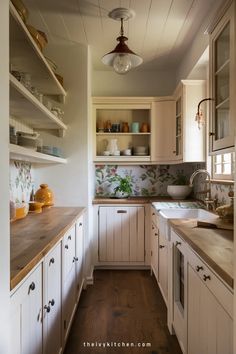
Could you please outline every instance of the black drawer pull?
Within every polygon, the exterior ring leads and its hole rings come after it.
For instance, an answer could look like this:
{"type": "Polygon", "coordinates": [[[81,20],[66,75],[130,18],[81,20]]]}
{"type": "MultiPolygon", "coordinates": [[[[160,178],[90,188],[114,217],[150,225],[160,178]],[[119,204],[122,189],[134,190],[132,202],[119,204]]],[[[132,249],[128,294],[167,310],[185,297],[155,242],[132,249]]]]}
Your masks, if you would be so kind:
{"type": "Polygon", "coordinates": [[[69,248],[68,245],[65,245],[65,249],[68,249],[69,248]]]}
{"type": "Polygon", "coordinates": [[[73,262],[78,261],[78,257],[73,257],[73,262]]]}
{"type": "Polygon", "coordinates": [[[69,235],[67,239],[70,240],[71,240],[71,235],[69,235]]]}
{"type": "Polygon", "coordinates": [[[32,282],[29,287],[28,295],[30,292],[31,291],[35,290],[35,286],[36,287],[34,282],[32,282]]]}
{"type": "Polygon", "coordinates": [[[153,211],[152,216],[155,216],[155,213],[153,211]]]}
{"type": "Polygon", "coordinates": [[[203,280],[206,281],[211,279],[211,278],[208,274],[208,276],[204,274],[203,276],[203,280]]]}
{"type": "Polygon", "coordinates": [[[117,210],[117,213],[127,213],[127,211],[125,210],[117,210]]]}
{"type": "Polygon", "coordinates": [[[44,308],[48,314],[50,311],[50,306],[46,305],[45,304],[44,308]]]}
{"type": "Polygon", "coordinates": [[[55,304],[55,300],[53,298],[50,302],[49,300],[49,304],[52,306],[56,305],[55,304]]]}
{"type": "Polygon", "coordinates": [[[55,263],[55,259],[52,257],[49,262],[49,267],[50,265],[55,263]]]}
{"type": "Polygon", "coordinates": [[[180,241],[176,241],[176,245],[175,243],[176,246],[181,245],[181,242],[180,241]]]}
{"type": "Polygon", "coordinates": [[[196,271],[199,272],[201,270],[203,270],[203,267],[201,266],[196,266],[196,271]]]}
{"type": "Polygon", "coordinates": [[[159,245],[160,250],[161,249],[166,247],[163,245],[159,245]]]}

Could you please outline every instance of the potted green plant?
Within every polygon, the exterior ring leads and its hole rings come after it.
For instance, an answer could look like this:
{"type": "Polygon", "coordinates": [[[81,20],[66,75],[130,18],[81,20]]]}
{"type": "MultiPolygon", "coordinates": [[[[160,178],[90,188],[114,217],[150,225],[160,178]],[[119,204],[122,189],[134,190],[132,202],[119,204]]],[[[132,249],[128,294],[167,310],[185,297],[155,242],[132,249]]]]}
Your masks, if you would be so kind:
{"type": "Polygon", "coordinates": [[[126,198],[130,196],[132,192],[132,181],[131,176],[128,175],[124,177],[122,177],[118,175],[111,177],[110,180],[111,183],[116,183],[116,187],[114,188],[114,192],[112,196],[116,198],[126,198]]]}
{"type": "Polygon", "coordinates": [[[183,171],[177,171],[176,177],[174,179],[172,183],[172,185],[168,185],[167,189],[167,193],[171,196],[172,199],[184,199],[191,193],[192,189],[193,188],[189,185],[189,181],[185,174],[183,174],[183,171]]]}

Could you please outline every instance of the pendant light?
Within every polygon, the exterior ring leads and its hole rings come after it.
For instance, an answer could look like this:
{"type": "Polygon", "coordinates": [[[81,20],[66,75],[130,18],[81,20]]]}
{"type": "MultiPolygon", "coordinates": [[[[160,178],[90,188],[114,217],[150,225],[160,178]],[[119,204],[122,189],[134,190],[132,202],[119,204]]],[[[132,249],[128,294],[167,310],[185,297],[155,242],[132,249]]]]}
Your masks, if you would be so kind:
{"type": "Polygon", "coordinates": [[[114,50],[108,53],[102,57],[102,62],[106,65],[113,66],[116,73],[121,74],[125,74],[133,68],[141,64],[143,60],[140,56],[136,54],[131,50],[129,48],[125,42],[129,39],[124,36],[123,22],[130,19],[134,17],[135,14],[134,11],[123,8],[117,8],[113,10],[107,15],[111,18],[115,20],[120,20],[121,24],[120,35],[117,39],[118,43],[114,50]]]}

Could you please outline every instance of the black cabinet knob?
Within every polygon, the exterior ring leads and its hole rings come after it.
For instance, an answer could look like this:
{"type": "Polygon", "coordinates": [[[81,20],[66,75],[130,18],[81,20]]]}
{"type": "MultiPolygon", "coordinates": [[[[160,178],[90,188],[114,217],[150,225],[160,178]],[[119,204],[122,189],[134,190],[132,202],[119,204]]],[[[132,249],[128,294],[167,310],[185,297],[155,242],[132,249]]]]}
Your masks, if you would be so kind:
{"type": "Polygon", "coordinates": [[[84,225],[80,222],[79,225],[80,226],[84,225]]]}
{"type": "Polygon", "coordinates": [[[49,262],[49,267],[50,265],[55,263],[55,259],[52,257],[49,262]]]}
{"type": "Polygon", "coordinates": [[[29,292],[35,290],[35,286],[36,287],[34,282],[32,282],[29,287],[29,289],[28,293],[31,293],[29,292]]]}
{"type": "Polygon", "coordinates": [[[201,266],[196,266],[196,271],[199,272],[201,270],[203,270],[203,267],[201,266]]]}
{"type": "Polygon", "coordinates": [[[71,235],[69,235],[68,238],[68,240],[71,240],[71,235]]]}
{"type": "Polygon", "coordinates": [[[73,257],[73,262],[78,261],[78,257],[73,257]]]}
{"type": "Polygon", "coordinates": [[[50,311],[50,306],[49,305],[45,305],[44,308],[48,314],[50,311]]]}
{"type": "Polygon", "coordinates": [[[68,249],[69,248],[68,245],[65,245],[65,249],[68,249]]]}
{"type": "Polygon", "coordinates": [[[211,278],[208,274],[208,276],[204,274],[203,276],[203,280],[206,281],[211,279],[211,278]]]}
{"type": "Polygon", "coordinates": [[[49,304],[52,306],[56,305],[55,304],[55,300],[53,298],[50,302],[49,300],[49,304]]]}
{"type": "Polygon", "coordinates": [[[181,245],[181,242],[180,241],[176,241],[176,246],[181,245]]]}
{"type": "Polygon", "coordinates": [[[164,245],[159,245],[160,250],[161,249],[165,247],[164,245]]]}

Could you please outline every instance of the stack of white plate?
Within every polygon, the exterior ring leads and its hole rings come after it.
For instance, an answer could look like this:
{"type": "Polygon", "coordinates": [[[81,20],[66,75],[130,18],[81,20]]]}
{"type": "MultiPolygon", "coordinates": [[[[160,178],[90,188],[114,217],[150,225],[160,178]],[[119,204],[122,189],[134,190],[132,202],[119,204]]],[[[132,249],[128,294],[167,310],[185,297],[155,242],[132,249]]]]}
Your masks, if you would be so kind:
{"type": "Polygon", "coordinates": [[[148,154],[148,147],[146,146],[137,146],[133,148],[133,152],[134,156],[147,156],[148,154]]]}

